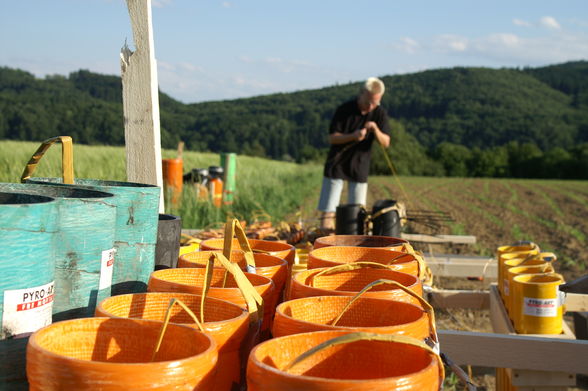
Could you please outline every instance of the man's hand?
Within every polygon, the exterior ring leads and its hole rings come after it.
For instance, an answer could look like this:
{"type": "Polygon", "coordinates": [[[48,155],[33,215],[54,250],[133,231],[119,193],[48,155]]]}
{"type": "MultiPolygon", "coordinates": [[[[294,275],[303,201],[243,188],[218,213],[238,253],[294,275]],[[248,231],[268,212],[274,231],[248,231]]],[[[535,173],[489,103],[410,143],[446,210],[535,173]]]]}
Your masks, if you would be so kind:
{"type": "Polygon", "coordinates": [[[374,132],[379,129],[377,125],[374,121],[369,121],[365,124],[365,128],[370,132],[374,132]]]}
{"type": "Polygon", "coordinates": [[[378,126],[374,121],[368,121],[365,125],[365,126],[368,131],[373,133],[377,141],[386,149],[389,145],[390,141],[390,137],[386,134],[381,131],[378,126]]]}
{"type": "Polygon", "coordinates": [[[365,128],[359,129],[354,132],[355,138],[357,141],[361,141],[364,140],[368,132],[368,131],[367,127],[363,127],[365,128]]]}

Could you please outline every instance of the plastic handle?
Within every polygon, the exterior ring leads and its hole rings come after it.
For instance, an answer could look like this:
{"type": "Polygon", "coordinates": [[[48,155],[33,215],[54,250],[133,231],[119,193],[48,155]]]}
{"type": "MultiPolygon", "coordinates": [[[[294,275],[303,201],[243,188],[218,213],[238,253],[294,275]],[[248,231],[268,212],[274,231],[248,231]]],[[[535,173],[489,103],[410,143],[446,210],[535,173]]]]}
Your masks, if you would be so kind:
{"type": "Polygon", "coordinates": [[[293,368],[296,365],[317,353],[325,349],[338,345],[350,343],[358,341],[375,341],[392,342],[415,346],[428,352],[434,356],[438,362],[440,377],[440,384],[442,384],[444,377],[444,368],[443,363],[440,357],[435,351],[422,341],[411,337],[400,335],[379,334],[373,333],[357,332],[343,335],[326,341],[312,348],[298,356],[283,368],[282,371],[287,372],[293,368]]]}
{"type": "Polygon", "coordinates": [[[228,259],[230,259],[232,248],[232,240],[234,235],[236,234],[239,244],[244,253],[247,266],[254,268],[256,267],[252,249],[247,238],[244,230],[240,223],[237,219],[233,219],[225,224],[224,242],[223,251],[223,255],[228,259]]]}
{"type": "Polygon", "coordinates": [[[219,261],[223,267],[228,270],[228,272],[232,274],[247,304],[248,310],[251,316],[250,318],[252,322],[262,321],[263,317],[263,306],[264,304],[263,299],[255,289],[244,273],[237,264],[230,262],[224,255],[217,253],[213,254],[215,261],[219,261]]]}
{"type": "Polygon", "coordinates": [[[169,303],[168,308],[166,312],[163,324],[159,334],[157,343],[154,350],[151,359],[152,363],[161,346],[161,344],[171,317],[171,308],[176,304],[180,305],[190,316],[194,321],[200,330],[200,331],[204,332],[205,331],[201,323],[196,316],[183,302],[176,298],[172,298],[169,303]]]}
{"type": "Polygon", "coordinates": [[[61,142],[62,146],[62,169],[63,183],[68,184],[74,184],[73,157],[73,146],[71,136],[58,136],[44,141],[29,160],[21,176],[21,182],[24,183],[29,179],[35,170],[40,160],[49,148],[56,142],[61,142]]]}
{"type": "Polygon", "coordinates": [[[336,325],[344,314],[357,299],[370,289],[376,286],[386,284],[395,286],[402,290],[419,301],[429,318],[429,324],[431,332],[431,336],[437,344],[438,340],[435,323],[434,311],[432,306],[423,298],[413,291],[396,281],[384,279],[380,279],[372,282],[364,287],[363,289],[354,296],[351,299],[341,312],[337,318],[332,322],[332,326],[336,326],[336,325]]]}

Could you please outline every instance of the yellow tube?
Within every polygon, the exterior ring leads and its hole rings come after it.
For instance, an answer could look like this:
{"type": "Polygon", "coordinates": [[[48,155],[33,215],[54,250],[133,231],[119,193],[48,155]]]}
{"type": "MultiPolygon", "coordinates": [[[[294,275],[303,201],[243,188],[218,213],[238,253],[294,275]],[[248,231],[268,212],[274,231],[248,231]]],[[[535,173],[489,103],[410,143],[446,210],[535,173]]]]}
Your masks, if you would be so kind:
{"type": "Polygon", "coordinates": [[[564,282],[563,278],[560,274],[551,273],[547,274],[524,274],[513,277],[513,307],[517,321],[514,326],[517,333],[524,334],[561,334],[563,327],[563,299],[558,287],[564,282]]]}
{"type": "MultiPolygon", "coordinates": [[[[515,261],[513,260],[507,261],[505,266],[507,267],[506,271],[508,283],[509,288],[513,286],[513,278],[518,275],[525,274],[537,274],[552,273],[555,271],[550,263],[546,262],[538,263],[534,265],[514,266],[508,268],[508,263],[515,261]]],[[[514,318],[516,312],[514,308],[514,294],[509,294],[507,301],[507,306],[509,310],[509,316],[513,323],[513,324],[519,321],[514,318]]]]}

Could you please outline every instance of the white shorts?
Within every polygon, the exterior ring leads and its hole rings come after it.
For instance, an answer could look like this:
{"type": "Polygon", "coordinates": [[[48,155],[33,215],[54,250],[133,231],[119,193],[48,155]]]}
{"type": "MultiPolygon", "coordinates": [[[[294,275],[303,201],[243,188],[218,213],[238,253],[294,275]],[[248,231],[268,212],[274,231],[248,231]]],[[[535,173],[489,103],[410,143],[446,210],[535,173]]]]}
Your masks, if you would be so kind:
{"type": "MultiPolygon", "coordinates": [[[[323,177],[322,187],[318,206],[318,210],[324,212],[335,212],[338,205],[339,205],[344,181],[343,179],[336,179],[323,177]]],[[[360,204],[364,206],[366,205],[367,192],[368,184],[356,182],[348,181],[348,189],[347,204],[360,204]]]]}

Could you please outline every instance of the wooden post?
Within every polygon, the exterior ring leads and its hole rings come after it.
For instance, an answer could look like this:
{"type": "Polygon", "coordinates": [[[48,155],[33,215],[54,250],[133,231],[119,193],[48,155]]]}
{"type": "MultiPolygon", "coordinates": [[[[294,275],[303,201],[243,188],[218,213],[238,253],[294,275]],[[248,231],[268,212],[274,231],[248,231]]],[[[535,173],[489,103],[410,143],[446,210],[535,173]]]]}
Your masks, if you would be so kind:
{"type": "MultiPolygon", "coordinates": [[[[158,81],[152,27],[151,0],[127,0],[136,51],[132,52],[125,43],[121,51],[121,68],[123,91],[123,97],[127,176],[128,181],[156,185],[163,189],[160,131],[160,122],[158,92],[158,81]]],[[[160,213],[164,212],[163,191],[161,191],[160,204],[160,213]]]]}

